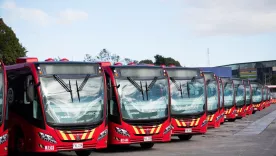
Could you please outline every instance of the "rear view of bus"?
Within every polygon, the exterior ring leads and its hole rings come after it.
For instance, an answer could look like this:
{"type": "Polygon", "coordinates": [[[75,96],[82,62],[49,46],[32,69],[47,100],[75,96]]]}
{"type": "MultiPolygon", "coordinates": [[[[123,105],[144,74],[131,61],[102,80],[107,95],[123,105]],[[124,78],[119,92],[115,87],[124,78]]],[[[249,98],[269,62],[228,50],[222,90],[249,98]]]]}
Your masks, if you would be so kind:
{"type": "Polygon", "coordinates": [[[236,105],[234,100],[235,100],[234,88],[234,84],[232,79],[228,77],[222,77],[220,78],[224,87],[223,89],[224,105],[225,112],[224,113],[224,119],[230,121],[230,122],[234,122],[236,119],[236,105]]]}
{"type": "Polygon", "coordinates": [[[208,127],[212,128],[216,128],[220,127],[220,101],[219,88],[218,77],[212,72],[203,72],[205,78],[207,90],[207,113],[208,127]]]}
{"type": "Polygon", "coordinates": [[[252,98],[253,107],[254,111],[253,109],[253,114],[257,111],[261,111],[262,109],[261,102],[262,104],[262,86],[260,84],[255,82],[251,82],[250,85],[251,83],[252,93],[253,93],[252,98]]]}
{"type": "Polygon", "coordinates": [[[173,128],[172,132],[174,136],[178,136],[180,140],[187,140],[191,139],[193,135],[206,133],[207,129],[207,123],[206,116],[207,118],[206,95],[206,87],[203,74],[200,74],[200,70],[197,68],[168,67],[167,67],[166,70],[170,78],[171,102],[171,110],[172,124],[173,128]]]}
{"type": "Polygon", "coordinates": [[[171,140],[171,133],[170,104],[169,80],[166,72],[163,68],[154,66],[142,65],[119,65],[109,66],[105,67],[107,78],[108,88],[109,120],[109,144],[114,145],[119,145],[140,144],[142,148],[152,148],[155,142],[167,142],[171,140]]]}
{"type": "Polygon", "coordinates": [[[236,116],[236,118],[240,119],[246,116],[246,93],[245,84],[244,86],[243,80],[239,79],[233,79],[235,92],[235,102],[237,111],[236,116]]]}
{"type": "Polygon", "coordinates": [[[252,96],[252,88],[250,84],[250,81],[248,80],[243,80],[245,85],[246,91],[246,113],[247,115],[251,115],[253,112],[252,96]]]}

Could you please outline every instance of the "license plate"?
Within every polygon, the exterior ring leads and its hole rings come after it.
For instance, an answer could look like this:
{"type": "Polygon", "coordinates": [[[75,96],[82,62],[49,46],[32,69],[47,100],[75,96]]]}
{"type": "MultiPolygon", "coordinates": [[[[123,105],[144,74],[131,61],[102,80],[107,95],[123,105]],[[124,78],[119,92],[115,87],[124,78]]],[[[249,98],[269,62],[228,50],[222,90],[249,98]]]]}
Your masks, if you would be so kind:
{"type": "Polygon", "coordinates": [[[224,118],[226,118],[226,115],[224,115],[224,118]]]}
{"type": "Polygon", "coordinates": [[[147,142],[152,141],[152,136],[146,136],[145,138],[144,136],[144,141],[147,142]]]}
{"type": "Polygon", "coordinates": [[[192,131],[192,129],[190,128],[186,128],[185,131],[185,133],[191,133],[192,131]]]}
{"type": "Polygon", "coordinates": [[[254,108],[254,110],[257,110],[257,108],[254,108]]]}
{"type": "Polygon", "coordinates": [[[83,143],[73,143],[73,149],[82,149],[83,147],[83,143]]]}

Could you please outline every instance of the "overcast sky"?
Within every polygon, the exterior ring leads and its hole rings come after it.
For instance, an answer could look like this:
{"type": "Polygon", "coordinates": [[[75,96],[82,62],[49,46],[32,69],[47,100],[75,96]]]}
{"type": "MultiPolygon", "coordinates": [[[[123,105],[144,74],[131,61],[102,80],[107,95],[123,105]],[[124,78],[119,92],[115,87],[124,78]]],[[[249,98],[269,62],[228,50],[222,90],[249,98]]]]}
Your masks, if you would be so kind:
{"type": "Polygon", "coordinates": [[[22,44],[26,47],[28,51],[27,55],[37,57],[41,60],[51,57],[64,57],[76,60],[82,60],[86,54],[96,55],[100,50],[104,48],[123,57],[127,57],[138,60],[145,59],[153,59],[154,54],[159,54],[179,60],[182,65],[189,66],[208,66],[207,51],[209,47],[211,66],[251,61],[276,60],[276,0],[80,0],[82,1],[73,0],[0,0],[0,15],[4,20],[6,24],[12,27],[22,44]]]}

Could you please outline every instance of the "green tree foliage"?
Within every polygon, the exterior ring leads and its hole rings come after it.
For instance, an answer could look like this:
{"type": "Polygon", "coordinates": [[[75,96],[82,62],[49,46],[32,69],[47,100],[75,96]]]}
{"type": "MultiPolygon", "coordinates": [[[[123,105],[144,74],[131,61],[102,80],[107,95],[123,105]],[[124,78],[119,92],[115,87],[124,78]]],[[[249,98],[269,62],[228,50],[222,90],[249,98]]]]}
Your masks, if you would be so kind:
{"type": "Polygon", "coordinates": [[[16,36],[12,29],[5,24],[2,18],[0,18],[0,59],[7,65],[13,64],[16,62],[16,58],[26,56],[27,51],[19,42],[19,40],[16,36]]]}
{"type": "Polygon", "coordinates": [[[139,63],[138,62],[138,61],[130,59],[131,58],[122,58],[118,55],[113,53],[111,53],[105,49],[104,49],[100,51],[98,55],[94,56],[94,57],[89,54],[86,54],[83,61],[88,62],[104,61],[111,62],[113,64],[117,62],[121,62],[125,64],[127,64],[131,62],[139,63]]]}
{"type": "Polygon", "coordinates": [[[154,56],[155,60],[154,64],[157,65],[164,65],[168,66],[171,65],[180,66],[182,65],[178,62],[180,61],[177,61],[174,59],[170,57],[164,57],[161,55],[156,55],[154,56]]]}
{"type": "Polygon", "coordinates": [[[152,60],[148,59],[144,59],[146,60],[142,60],[138,63],[141,64],[154,64],[152,60]]]}

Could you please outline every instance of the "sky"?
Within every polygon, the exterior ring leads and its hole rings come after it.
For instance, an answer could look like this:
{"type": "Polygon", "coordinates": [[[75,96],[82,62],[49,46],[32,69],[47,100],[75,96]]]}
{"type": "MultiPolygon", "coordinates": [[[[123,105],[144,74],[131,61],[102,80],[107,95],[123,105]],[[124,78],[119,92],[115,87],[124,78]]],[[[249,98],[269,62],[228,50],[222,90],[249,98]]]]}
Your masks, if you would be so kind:
{"type": "Polygon", "coordinates": [[[123,57],[139,60],[146,59],[150,59],[154,60],[154,55],[158,54],[176,59],[183,65],[188,67],[205,66],[215,66],[236,63],[255,61],[272,60],[276,60],[276,0],[130,0],[79,0],[0,0],[0,16],[8,26],[12,27],[23,46],[28,50],[27,56],[34,57],[38,57],[40,61],[50,57],[67,58],[71,60],[80,61],[84,60],[85,54],[96,55],[104,48],[123,57]],[[209,60],[207,53],[209,47],[209,60]]]}

